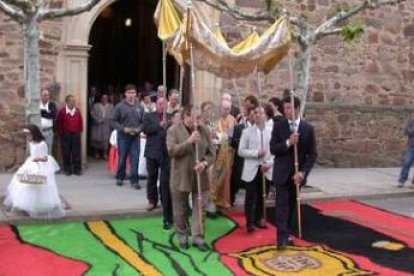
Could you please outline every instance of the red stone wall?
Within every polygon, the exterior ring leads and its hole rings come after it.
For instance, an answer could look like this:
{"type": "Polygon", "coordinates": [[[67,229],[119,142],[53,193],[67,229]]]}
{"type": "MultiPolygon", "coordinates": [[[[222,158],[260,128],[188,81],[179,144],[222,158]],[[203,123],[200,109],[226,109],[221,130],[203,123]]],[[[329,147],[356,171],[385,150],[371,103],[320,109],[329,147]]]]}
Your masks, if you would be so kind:
{"type": "MultiPolygon", "coordinates": [[[[4,14],[0,13],[0,170],[11,169],[23,161],[25,157],[26,145],[22,131],[24,124],[24,109],[25,105],[23,83],[23,54],[22,44],[21,27],[4,14]]],[[[61,27],[59,22],[49,22],[42,25],[43,37],[40,44],[41,48],[41,79],[42,85],[46,86],[53,82],[56,69],[56,64],[57,56],[60,46],[61,27]]]]}
{"type": "MultiPolygon", "coordinates": [[[[327,37],[319,41],[313,49],[308,98],[309,103],[306,112],[306,119],[314,124],[318,138],[319,164],[329,166],[400,166],[406,140],[401,131],[408,117],[414,113],[414,1],[407,1],[399,7],[386,7],[373,11],[367,11],[352,19],[365,24],[365,31],[361,38],[351,43],[344,43],[340,37],[327,37]]],[[[319,24],[335,11],[338,2],[356,3],[361,1],[307,0],[297,0],[295,1],[283,1],[291,13],[306,16],[311,27],[319,24]]],[[[288,64],[284,62],[267,76],[262,76],[262,99],[266,100],[269,96],[281,96],[284,89],[290,87],[288,64]]],[[[227,16],[222,16],[222,28],[226,37],[235,43],[252,30],[246,22],[237,22],[227,16]]],[[[257,93],[256,76],[237,80],[238,85],[242,88],[244,94],[257,93]]],[[[256,7],[263,2],[256,1],[253,5],[251,0],[235,0],[242,7],[256,7]]],[[[233,92],[232,83],[226,81],[222,91],[233,92]]],[[[264,28],[258,24],[257,29],[264,28]]]]}

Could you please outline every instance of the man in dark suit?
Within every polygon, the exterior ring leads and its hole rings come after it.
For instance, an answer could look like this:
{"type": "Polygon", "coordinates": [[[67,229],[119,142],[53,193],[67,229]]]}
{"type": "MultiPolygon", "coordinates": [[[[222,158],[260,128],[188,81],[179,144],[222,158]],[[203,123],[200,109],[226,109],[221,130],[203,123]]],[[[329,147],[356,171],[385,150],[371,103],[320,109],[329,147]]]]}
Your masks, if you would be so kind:
{"type": "Polygon", "coordinates": [[[148,202],[147,211],[151,211],[157,207],[158,201],[157,183],[159,171],[160,169],[160,191],[164,222],[163,229],[170,229],[173,221],[170,190],[169,185],[169,164],[168,153],[166,143],[166,137],[167,119],[164,111],[166,108],[166,101],[164,97],[158,97],[156,104],[156,111],[145,113],[143,120],[143,131],[147,136],[147,138],[144,155],[146,157],[148,174],[147,187],[147,196],[148,202]]]}
{"type": "Polygon", "coordinates": [[[283,101],[284,114],[286,118],[276,122],[273,129],[270,144],[270,151],[275,156],[273,174],[273,179],[276,189],[276,215],[277,237],[277,246],[281,249],[290,244],[289,236],[292,232],[291,226],[296,209],[296,190],[295,185],[303,186],[317,158],[316,143],[313,127],[309,124],[299,117],[300,103],[299,99],[295,97],[292,104],[291,97],[286,97],[283,101]],[[295,174],[294,161],[294,145],[297,145],[298,151],[299,172],[295,174]]]}

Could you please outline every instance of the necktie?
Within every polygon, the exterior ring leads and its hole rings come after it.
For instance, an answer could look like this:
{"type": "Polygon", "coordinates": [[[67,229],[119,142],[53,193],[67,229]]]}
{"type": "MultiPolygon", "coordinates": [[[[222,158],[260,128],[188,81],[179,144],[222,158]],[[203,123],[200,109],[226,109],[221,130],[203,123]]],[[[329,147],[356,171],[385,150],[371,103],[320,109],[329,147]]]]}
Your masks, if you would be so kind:
{"type": "Polygon", "coordinates": [[[294,121],[290,121],[289,123],[291,132],[295,132],[296,128],[296,122],[294,121]]]}

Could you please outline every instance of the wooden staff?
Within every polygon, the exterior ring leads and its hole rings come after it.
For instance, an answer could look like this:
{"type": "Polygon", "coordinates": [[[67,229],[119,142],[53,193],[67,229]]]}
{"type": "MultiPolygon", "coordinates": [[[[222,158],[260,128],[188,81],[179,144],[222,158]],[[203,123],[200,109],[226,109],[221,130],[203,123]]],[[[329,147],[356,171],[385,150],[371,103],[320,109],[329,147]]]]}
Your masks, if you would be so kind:
{"type": "MultiPolygon", "coordinates": [[[[165,42],[163,42],[162,45],[162,49],[163,71],[163,90],[165,94],[166,90],[166,81],[167,83],[166,76],[166,69],[167,55],[167,51],[165,42]]],[[[164,95],[165,98],[168,95],[164,95]]]]}
{"type": "MultiPolygon", "coordinates": [[[[163,64],[163,95],[166,100],[167,95],[166,94],[167,91],[166,86],[167,88],[166,84],[167,80],[166,79],[166,60],[167,54],[166,45],[164,41],[162,44],[162,52],[163,58],[162,56],[163,64]]],[[[166,114],[166,109],[164,106],[163,111],[163,121],[165,121],[167,119],[166,114]]],[[[167,100],[167,104],[168,106],[168,102],[167,100]]]]}
{"type": "MultiPolygon", "coordinates": [[[[265,175],[262,171],[262,188],[263,208],[263,217],[265,224],[266,222],[266,180],[265,175]]],[[[260,73],[257,65],[256,69],[256,73],[258,88],[258,98],[260,101],[261,92],[261,88],[260,73]]],[[[261,130],[261,136],[262,142],[261,140],[262,145],[261,146],[263,151],[264,149],[264,143],[263,138],[264,140],[263,130],[265,129],[261,130]]],[[[261,163],[261,165],[262,167],[265,163],[264,157],[261,163]]]]}
{"type": "Polygon", "coordinates": [[[180,104],[182,107],[184,98],[183,95],[183,84],[185,71],[184,64],[182,65],[180,65],[179,78],[179,86],[180,100],[180,104]]]}
{"type": "MultiPolygon", "coordinates": [[[[298,226],[298,234],[299,238],[302,238],[301,207],[300,191],[299,184],[295,183],[296,193],[297,214],[298,226]]],[[[289,54],[289,65],[290,77],[291,81],[290,83],[291,85],[290,96],[292,107],[292,112],[293,120],[297,121],[296,120],[295,116],[294,97],[293,92],[294,94],[293,75],[293,69],[292,64],[291,57],[289,54]]],[[[299,171],[298,149],[297,144],[294,144],[294,165],[295,173],[296,175],[299,171]]],[[[300,126],[295,126],[293,132],[296,133],[298,132],[298,127],[300,126]]]]}
{"type": "MultiPolygon", "coordinates": [[[[196,172],[197,190],[197,195],[198,213],[199,221],[198,221],[201,233],[199,234],[204,235],[203,220],[203,200],[202,195],[201,184],[200,173],[196,172]]],[[[191,73],[191,85],[194,104],[195,102],[195,80],[194,69],[194,65],[193,44],[191,39],[190,42],[190,51],[191,73]]],[[[196,164],[200,162],[199,155],[198,142],[195,145],[195,154],[196,164]]],[[[192,112],[195,112],[194,117],[196,118],[194,125],[196,131],[198,131],[198,125],[197,118],[198,116],[197,111],[197,107],[195,107],[192,112]]],[[[192,6],[192,1],[190,0],[188,3],[188,9],[187,13],[189,17],[187,19],[189,24],[191,24],[190,19],[191,21],[190,13],[192,6]]]]}

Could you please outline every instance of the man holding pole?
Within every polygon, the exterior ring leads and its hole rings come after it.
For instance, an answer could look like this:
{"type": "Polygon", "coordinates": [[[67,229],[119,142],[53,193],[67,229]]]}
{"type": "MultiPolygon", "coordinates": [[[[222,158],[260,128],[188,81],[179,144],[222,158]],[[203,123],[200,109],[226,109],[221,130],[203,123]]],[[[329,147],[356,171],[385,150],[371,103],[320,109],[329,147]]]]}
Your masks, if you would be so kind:
{"type": "Polygon", "coordinates": [[[253,119],[254,124],[244,129],[242,133],[238,150],[238,154],[244,159],[244,164],[241,179],[245,182],[246,194],[244,207],[246,219],[246,224],[247,232],[250,233],[254,231],[256,227],[264,229],[267,228],[264,218],[265,190],[265,181],[272,181],[272,176],[273,158],[270,153],[269,144],[271,137],[271,130],[265,126],[265,115],[263,107],[258,107],[249,111],[253,119]]]}
{"type": "MultiPolygon", "coordinates": [[[[286,97],[283,101],[283,105],[284,113],[286,118],[275,123],[272,133],[270,144],[270,152],[275,155],[273,173],[273,179],[276,189],[276,215],[277,237],[277,248],[282,250],[285,246],[293,244],[289,237],[292,232],[292,221],[295,214],[296,205],[300,206],[299,196],[297,192],[300,186],[304,185],[307,177],[311,170],[317,158],[316,143],[314,131],[313,127],[299,117],[300,106],[300,102],[298,98],[294,97],[286,97]],[[297,169],[294,168],[297,163],[297,169]]],[[[299,208],[298,213],[298,225],[300,226],[301,221],[299,208]]]]}
{"type": "Polygon", "coordinates": [[[186,217],[188,213],[188,198],[191,193],[193,210],[192,208],[191,230],[193,245],[202,250],[207,250],[203,237],[203,211],[208,200],[209,188],[208,172],[207,168],[212,164],[215,158],[214,150],[211,142],[209,130],[205,126],[201,125],[197,127],[195,110],[190,105],[182,109],[182,121],[168,129],[167,134],[167,147],[170,160],[170,186],[172,199],[173,213],[173,219],[180,247],[184,249],[188,249],[188,243],[186,217]],[[199,174],[200,186],[197,182],[198,179],[197,174],[199,174]]]}

